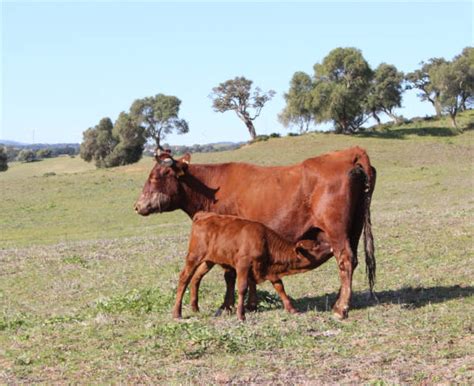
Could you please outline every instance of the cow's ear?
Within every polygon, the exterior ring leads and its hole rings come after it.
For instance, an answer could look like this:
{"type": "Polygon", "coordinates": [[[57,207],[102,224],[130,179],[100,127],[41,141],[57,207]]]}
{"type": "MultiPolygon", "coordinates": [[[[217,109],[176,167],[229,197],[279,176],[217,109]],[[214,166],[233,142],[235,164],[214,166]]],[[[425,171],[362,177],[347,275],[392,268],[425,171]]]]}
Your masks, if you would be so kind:
{"type": "Polygon", "coordinates": [[[177,161],[180,161],[188,165],[189,163],[190,165],[191,159],[191,154],[189,153],[187,153],[177,161]]]}
{"type": "Polygon", "coordinates": [[[177,160],[175,164],[175,169],[177,173],[177,176],[180,177],[184,176],[188,168],[189,162],[190,164],[191,155],[187,152],[184,156],[177,160]]]}

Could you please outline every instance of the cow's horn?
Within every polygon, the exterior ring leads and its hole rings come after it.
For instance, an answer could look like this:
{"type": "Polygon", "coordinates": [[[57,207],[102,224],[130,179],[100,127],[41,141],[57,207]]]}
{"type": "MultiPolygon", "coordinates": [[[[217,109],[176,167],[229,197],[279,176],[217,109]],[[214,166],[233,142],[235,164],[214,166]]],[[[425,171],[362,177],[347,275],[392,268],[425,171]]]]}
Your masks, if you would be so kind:
{"type": "Polygon", "coordinates": [[[172,166],[174,162],[172,158],[166,158],[161,161],[161,163],[162,165],[167,166],[172,166]]]}

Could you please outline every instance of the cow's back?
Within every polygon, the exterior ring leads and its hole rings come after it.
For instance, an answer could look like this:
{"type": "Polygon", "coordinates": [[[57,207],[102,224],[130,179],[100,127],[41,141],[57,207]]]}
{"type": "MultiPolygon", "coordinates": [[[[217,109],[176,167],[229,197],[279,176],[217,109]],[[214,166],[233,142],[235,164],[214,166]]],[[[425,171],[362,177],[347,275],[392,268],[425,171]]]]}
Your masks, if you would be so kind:
{"type": "Polygon", "coordinates": [[[350,178],[349,174],[359,161],[368,159],[364,149],[356,147],[350,149],[328,153],[324,155],[307,159],[301,163],[289,166],[266,167],[241,163],[230,163],[225,165],[225,171],[219,181],[215,204],[211,208],[212,212],[234,215],[263,223],[287,239],[295,241],[311,228],[319,228],[323,230],[330,226],[327,219],[337,217],[339,212],[347,211],[347,192],[349,188],[350,178]],[[327,216],[329,210],[331,216],[327,216]]]}

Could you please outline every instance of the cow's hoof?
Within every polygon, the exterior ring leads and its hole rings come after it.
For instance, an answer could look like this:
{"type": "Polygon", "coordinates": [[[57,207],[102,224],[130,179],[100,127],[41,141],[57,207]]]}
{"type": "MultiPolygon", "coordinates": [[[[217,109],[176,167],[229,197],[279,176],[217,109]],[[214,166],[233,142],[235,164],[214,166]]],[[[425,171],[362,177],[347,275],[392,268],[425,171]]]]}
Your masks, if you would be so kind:
{"type": "Polygon", "coordinates": [[[253,312],[257,311],[257,304],[247,304],[246,306],[246,310],[250,312],[253,312]]]}
{"type": "Polygon", "coordinates": [[[341,308],[335,307],[333,309],[333,314],[336,319],[341,321],[348,318],[348,311],[349,311],[348,307],[341,308]]]}

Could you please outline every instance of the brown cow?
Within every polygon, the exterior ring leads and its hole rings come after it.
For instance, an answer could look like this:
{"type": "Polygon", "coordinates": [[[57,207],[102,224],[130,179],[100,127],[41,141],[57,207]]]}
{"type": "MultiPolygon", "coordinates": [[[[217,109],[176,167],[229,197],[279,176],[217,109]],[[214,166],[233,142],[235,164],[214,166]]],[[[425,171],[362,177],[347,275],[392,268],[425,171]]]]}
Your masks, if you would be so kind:
{"type": "Polygon", "coordinates": [[[216,264],[227,268],[232,267],[237,273],[238,300],[237,313],[240,320],[245,320],[243,301],[249,282],[258,284],[266,280],[271,282],[281,299],[286,310],[291,313],[297,313],[286,293],[281,278],[285,276],[308,271],[319,266],[332,256],[332,252],[328,243],[319,243],[313,240],[305,240],[299,241],[295,244],[284,239],[273,231],[260,223],[233,216],[216,214],[207,212],[198,212],[194,217],[185,265],[180,275],[177,290],[177,295],[173,313],[174,318],[181,318],[182,300],[185,291],[195,271],[202,263],[211,268],[216,264]]]}
{"type": "MultiPolygon", "coordinates": [[[[135,207],[140,215],[183,209],[191,218],[199,211],[233,215],[262,223],[292,242],[304,239],[313,239],[328,242],[331,246],[338,265],[341,284],[338,298],[333,307],[334,314],[340,318],[347,318],[352,289],[352,274],[357,265],[357,248],[362,230],[364,230],[366,269],[371,293],[374,285],[376,268],[370,218],[370,203],[375,184],[376,174],[365,151],[358,147],[333,152],[305,160],[297,165],[265,167],[243,163],[208,164],[190,164],[190,155],[174,160],[168,152],[157,156],[157,162],[152,170],[135,207]]],[[[235,278],[229,270],[226,274],[227,290],[223,308],[232,306],[235,278]]],[[[197,287],[202,276],[208,271],[203,264],[196,273],[198,279],[192,281],[192,295],[197,293],[193,286],[197,287]]]]}

